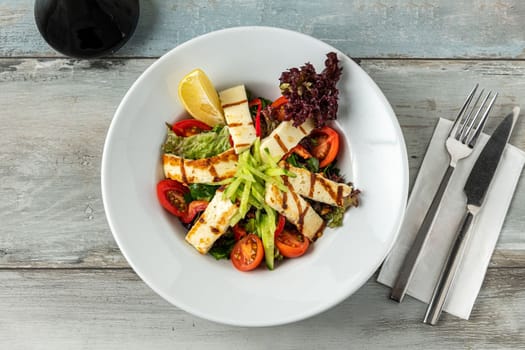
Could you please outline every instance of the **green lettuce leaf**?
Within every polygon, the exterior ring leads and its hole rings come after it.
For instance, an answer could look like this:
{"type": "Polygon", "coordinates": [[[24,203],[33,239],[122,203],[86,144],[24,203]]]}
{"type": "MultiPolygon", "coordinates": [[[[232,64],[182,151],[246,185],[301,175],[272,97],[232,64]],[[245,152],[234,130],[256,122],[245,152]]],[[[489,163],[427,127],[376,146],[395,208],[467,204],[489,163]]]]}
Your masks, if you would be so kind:
{"type": "Polygon", "coordinates": [[[229,141],[229,132],[227,127],[219,126],[210,131],[187,137],[178,136],[168,127],[166,140],[162,148],[164,153],[172,154],[189,159],[195,159],[208,158],[219,154],[231,148],[229,141]]]}
{"type": "Polygon", "coordinates": [[[325,221],[328,227],[334,228],[335,227],[339,227],[343,225],[343,220],[345,212],[345,208],[341,207],[333,206],[329,212],[324,215],[322,215],[322,217],[325,221]]]}

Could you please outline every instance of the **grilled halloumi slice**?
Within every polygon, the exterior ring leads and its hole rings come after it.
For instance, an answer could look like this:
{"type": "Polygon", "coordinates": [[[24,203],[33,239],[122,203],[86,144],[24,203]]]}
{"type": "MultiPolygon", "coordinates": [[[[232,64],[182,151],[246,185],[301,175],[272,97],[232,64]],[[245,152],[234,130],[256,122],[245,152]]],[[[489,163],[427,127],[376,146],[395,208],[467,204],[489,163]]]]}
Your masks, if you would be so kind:
{"type": "Polygon", "coordinates": [[[206,254],[218,238],[225,233],[230,225],[230,220],[238,212],[238,206],[223,196],[223,190],[219,189],[214,196],[201,216],[194,225],[188,232],[185,239],[202,254],[206,254]]]}
{"type": "Polygon", "coordinates": [[[294,191],[300,195],[316,201],[328,204],[334,206],[345,207],[352,193],[353,189],[352,187],[346,184],[333,181],[326,178],[320,174],[313,173],[303,168],[298,168],[291,165],[285,161],[281,161],[279,165],[297,176],[293,177],[287,177],[287,181],[292,187],[294,191]]]}
{"type": "Polygon", "coordinates": [[[213,157],[194,160],[184,158],[170,154],[163,154],[163,165],[165,177],[185,183],[215,183],[231,177],[235,174],[237,166],[238,157],[234,150],[231,149],[213,157]]]}
{"type": "Polygon", "coordinates": [[[250,112],[245,87],[244,85],[239,85],[220,92],[219,91],[219,96],[228,128],[233,142],[235,151],[238,154],[250,147],[256,139],[256,132],[250,112]]]}
{"type": "Polygon", "coordinates": [[[293,126],[293,121],[282,121],[277,128],[272,131],[270,135],[269,135],[261,141],[261,154],[263,159],[269,155],[273,158],[280,158],[296,145],[315,128],[314,121],[310,118],[298,127],[293,126]],[[266,151],[267,148],[268,154],[266,151]]]}
{"type": "Polygon", "coordinates": [[[320,217],[306,200],[302,198],[299,194],[295,193],[291,185],[287,184],[288,190],[289,191],[283,192],[276,186],[270,183],[266,184],[265,202],[271,207],[282,215],[283,215],[293,224],[297,227],[298,231],[311,240],[314,240],[322,234],[325,224],[324,220],[320,217]]]}

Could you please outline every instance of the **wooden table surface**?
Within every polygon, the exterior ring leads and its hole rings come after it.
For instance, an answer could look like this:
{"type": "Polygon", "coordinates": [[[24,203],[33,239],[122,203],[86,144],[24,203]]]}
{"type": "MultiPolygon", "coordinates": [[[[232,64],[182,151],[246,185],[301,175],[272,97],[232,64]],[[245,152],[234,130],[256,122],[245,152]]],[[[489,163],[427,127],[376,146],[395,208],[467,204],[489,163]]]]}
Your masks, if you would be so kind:
{"type": "MultiPolygon", "coordinates": [[[[388,300],[388,289],[371,280],[354,295],[332,309],[309,319],[284,326],[263,328],[241,328],[222,325],[197,318],[167,303],[136,277],[116,245],[105,218],[100,191],[100,162],[105,135],[118,103],[136,78],[161,55],[184,41],[213,30],[240,25],[270,25],[297,30],[327,42],[356,59],[378,84],[395,110],[406,141],[412,185],[438,117],[453,118],[460,102],[476,81],[501,93],[486,129],[490,132],[514,104],[525,104],[525,2],[517,0],[430,1],[260,0],[144,0],[136,35],[115,56],[93,60],[68,59],[50,49],[35,30],[32,0],[0,0],[0,349],[189,349],[348,348],[405,348],[416,349],[475,348],[525,348],[525,182],[522,175],[484,283],[469,322],[446,314],[437,328],[420,323],[426,306],[411,298],[399,305],[388,300]]],[[[525,150],[525,117],[519,120],[510,142],[525,150]]]]}

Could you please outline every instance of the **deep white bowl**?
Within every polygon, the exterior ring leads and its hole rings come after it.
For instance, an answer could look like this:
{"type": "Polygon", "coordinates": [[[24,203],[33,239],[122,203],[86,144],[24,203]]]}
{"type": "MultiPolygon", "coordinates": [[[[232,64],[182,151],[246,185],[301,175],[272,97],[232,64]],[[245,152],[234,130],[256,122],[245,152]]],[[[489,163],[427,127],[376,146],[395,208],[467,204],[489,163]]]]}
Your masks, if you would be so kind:
{"type": "Polygon", "coordinates": [[[107,135],[102,162],[102,194],[108,222],[121,251],[137,274],[156,292],[174,305],[195,315],[221,323],[245,326],[264,326],[288,323],[309,317],[332,307],[352,294],[367,281],[385,258],[397,235],[405,208],[408,189],[408,168],[404,140],[395,116],[388,102],[376,85],[360,67],[340,51],[314,38],[293,31],[266,27],[240,27],[213,32],[193,39],[171,50],[148,68],[130,88],[116,112],[107,135]],[[262,268],[249,273],[242,273],[233,268],[229,260],[217,261],[210,256],[203,256],[184,241],[185,231],[178,221],[162,209],[156,198],[155,185],[162,177],[160,147],[165,137],[165,123],[184,117],[185,112],[178,99],[176,91],[180,79],[194,68],[203,68],[218,90],[242,83],[257,95],[273,99],[279,96],[278,79],[282,71],[310,62],[320,71],[324,66],[325,54],[331,51],[337,52],[343,68],[343,75],[339,83],[340,99],[337,127],[344,137],[339,165],[346,177],[362,190],[360,207],[349,210],[345,216],[343,228],[327,230],[304,257],[283,261],[273,272],[262,268]]]}

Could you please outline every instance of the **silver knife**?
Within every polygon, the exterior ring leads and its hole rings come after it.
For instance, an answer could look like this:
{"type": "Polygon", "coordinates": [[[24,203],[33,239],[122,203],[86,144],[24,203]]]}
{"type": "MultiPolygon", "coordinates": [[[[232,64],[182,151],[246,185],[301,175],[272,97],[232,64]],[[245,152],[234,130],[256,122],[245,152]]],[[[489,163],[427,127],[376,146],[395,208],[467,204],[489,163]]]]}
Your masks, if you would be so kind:
{"type": "Polygon", "coordinates": [[[427,324],[434,325],[438,322],[451,285],[453,281],[465,250],[471,232],[470,228],[475,216],[479,211],[483,203],[484,199],[500,160],[504,149],[507,143],[520,110],[519,107],[515,107],[512,113],[508,114],[498,126],[484,147],[473,167],[464,187],[464,191],[467,198],[466,210],[458,230],[444,266],[427,308],[425,317],[423,322],[427,324]]]}

